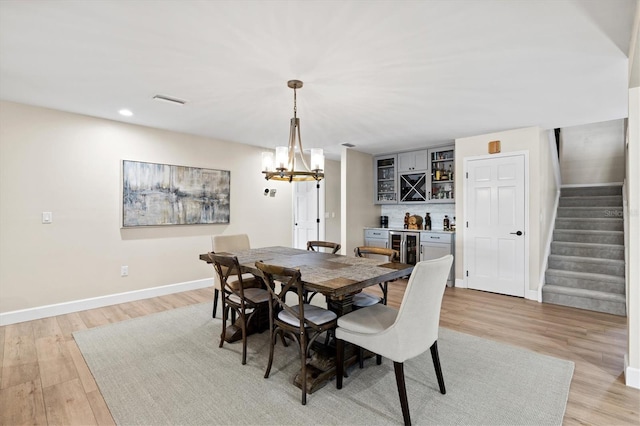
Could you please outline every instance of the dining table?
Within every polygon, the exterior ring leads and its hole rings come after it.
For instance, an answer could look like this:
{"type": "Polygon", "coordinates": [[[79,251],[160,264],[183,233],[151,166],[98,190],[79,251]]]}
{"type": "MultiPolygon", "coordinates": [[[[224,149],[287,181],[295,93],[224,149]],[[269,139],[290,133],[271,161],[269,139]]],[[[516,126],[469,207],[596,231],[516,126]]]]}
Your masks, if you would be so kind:
{"type": "MultiPolygon", "coordinates": [[[[266,247],[216,253],[227,255],[236,256],[240,265],[241,272],[259,275],[259,271],[255,265],[257,261],[284,267],[300,269],[304,288],[309,292],[316,292],[325,296],[327,308],[341,316],[353,310],[353,296],[367,287],[409,276],[413,270],[414,265],[388,261],[387,259],[359,257],[306,250],[282,246],[266,247]]],[[[311,393],[324,385],[328,379],[335,375],[335,361],[329,349],[320,347],[307,369],[307,392],[311,393]]],[[[200,260],[212,263],[207,252],[199,255],[200,260]]],[[[356,355],[355,351],[351,356],[346,356],[345,361],[349,363],[355,362],[356,355]]],[[[300,386],[300,380],[296,378],[296,384],[300,386]]]]}

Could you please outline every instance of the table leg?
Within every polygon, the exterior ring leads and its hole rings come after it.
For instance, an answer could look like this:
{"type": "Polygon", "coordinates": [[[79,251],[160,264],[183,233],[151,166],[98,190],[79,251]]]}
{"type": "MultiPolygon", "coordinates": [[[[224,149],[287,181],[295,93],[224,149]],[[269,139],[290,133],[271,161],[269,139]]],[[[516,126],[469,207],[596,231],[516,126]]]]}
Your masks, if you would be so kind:
{"type": "MultiPolygon", "coordinates": [[[[269,311],[268,307],[260,308],[249,323],[247,329],[247,336],[256,333],[260,333],[269,329],[269,311]]],[[[242,340],[242,330],[240,322],[241,320],[239,317],[235,322],[227,327],[225,333],[225,342],[231,343],[242,340]]]]}

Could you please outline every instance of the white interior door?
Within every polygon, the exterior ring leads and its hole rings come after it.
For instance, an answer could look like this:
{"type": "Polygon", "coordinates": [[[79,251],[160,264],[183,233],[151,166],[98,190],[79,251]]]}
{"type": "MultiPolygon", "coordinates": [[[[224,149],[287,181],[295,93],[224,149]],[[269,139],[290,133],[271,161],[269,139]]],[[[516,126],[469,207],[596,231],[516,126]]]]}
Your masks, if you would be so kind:
{"type": "Polygon", "coordinates": [[[525,247],[528,240],[525,213],[525,154],[518,154],[479,159],[472,159],[465,161],[466,180],[465,245],[465,271],[468,288],[522,297],[525,295],[526,276],[525,271],[525,247]]]}
{"type": "Polygon", "coordinates": [[[299,182],[294,182],[294,233],[293,231],[294,239],[293,246],[296,248],[306,249],[306,243],[310,240],[323,240],[325,234],[324,227],[325,223],[324,218],[324,185],[321,181],[317,183],[321,186],[318,190],[316,181],[301,181],[299,182]]]}

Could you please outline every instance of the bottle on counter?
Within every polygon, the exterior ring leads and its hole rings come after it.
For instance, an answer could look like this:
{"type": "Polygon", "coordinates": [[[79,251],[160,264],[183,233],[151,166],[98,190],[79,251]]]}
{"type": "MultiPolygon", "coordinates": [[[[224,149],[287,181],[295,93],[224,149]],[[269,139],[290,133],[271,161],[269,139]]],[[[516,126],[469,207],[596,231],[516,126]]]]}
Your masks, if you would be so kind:
{"type": "Polygon", "coordinates": [[[446,216],[445,214],[443,222],[443,227],[445,231],[448,231],[450,227],[450,220],[447,214],[446,216]]]}
{"type": "Polygon", "coordinates": [[[455,226],[456,228],[455,221],[455,215],[451,221],[450,225],[450,229],[451,231],[455,231],[455,226]]]}
{"type": "Polygon", "coordinates": [[[431,230],[431,220],[430,213],[426,213],[424,226],[424,230],[431,230]]]}

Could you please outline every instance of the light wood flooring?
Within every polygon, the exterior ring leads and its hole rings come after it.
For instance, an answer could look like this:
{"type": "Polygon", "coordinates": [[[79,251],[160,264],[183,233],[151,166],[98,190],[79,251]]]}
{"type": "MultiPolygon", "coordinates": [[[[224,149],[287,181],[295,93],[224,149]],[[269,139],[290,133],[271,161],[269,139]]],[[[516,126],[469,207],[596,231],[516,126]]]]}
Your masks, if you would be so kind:
{"type": "MultiPolygon", "coordinates": [[[[440,326],[529,349],[541,353],[574,361],[575,368],[563,424],[615,425],[640,424],[640,390],[624,386],[623,361],[626,345],[626,318],[535,302],[518,298],[456,288],[447,288],[443,302],[440,326]]],[[[72,332],[192,304],[211,301],[212,289],[202,289],[11,325],[0,328],[0,425],[38,424],[43,425],[106,425],[115,423],[72,336],[72,332]]],[[[406,281],[400,280],[390,284],[389,305],[399,306],[406,281]]]]}

